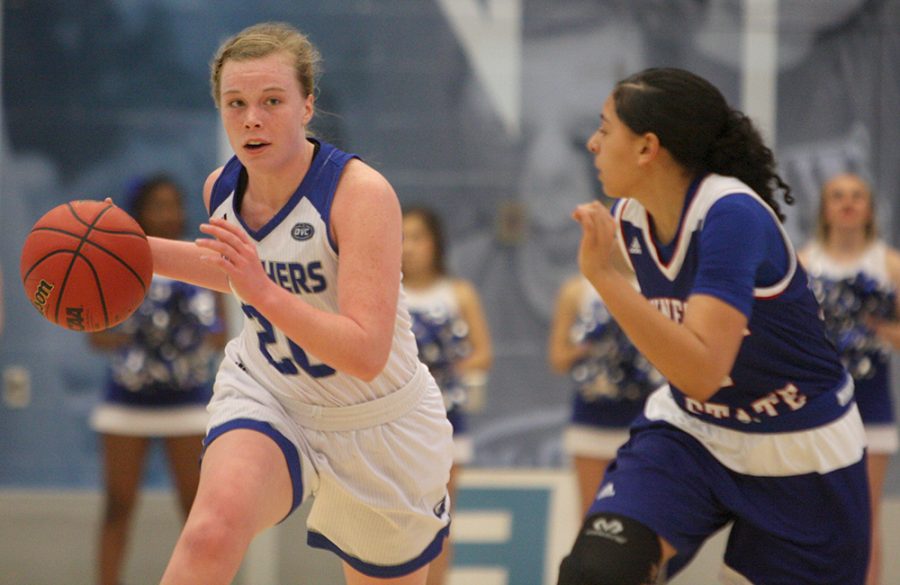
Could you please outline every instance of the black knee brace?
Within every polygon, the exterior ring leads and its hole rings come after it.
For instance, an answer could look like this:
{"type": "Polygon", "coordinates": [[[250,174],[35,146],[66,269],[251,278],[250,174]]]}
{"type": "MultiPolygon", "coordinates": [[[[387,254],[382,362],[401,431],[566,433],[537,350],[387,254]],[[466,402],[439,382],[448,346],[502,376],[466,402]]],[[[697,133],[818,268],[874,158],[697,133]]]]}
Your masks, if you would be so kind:
{"type": "Polygon", "coordinates": [[[561,562],[558,585],[649,585],[655,583],[661,558],[661,549],[657,535],[644,525],[632,519],[617,514],[597,513],[586,519],[573,546],[571,553],[561,562]]]}

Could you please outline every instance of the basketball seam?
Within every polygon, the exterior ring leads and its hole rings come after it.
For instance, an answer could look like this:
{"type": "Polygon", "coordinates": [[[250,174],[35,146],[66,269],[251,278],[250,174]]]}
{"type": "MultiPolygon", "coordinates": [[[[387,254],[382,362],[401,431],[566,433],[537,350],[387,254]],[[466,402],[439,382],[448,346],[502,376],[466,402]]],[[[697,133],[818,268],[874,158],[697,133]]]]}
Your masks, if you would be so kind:
{"type": "MultiPolygon", "coordinates": [[[[77,213],[71,202],[66,204],[73,217],[88,228],[80,238],[79,244],[73,252],[73,257],[69,264],[62,282],[54,314],[54,321],[59,324],[59,312],[60,306],[66,287],[67,282],[77,258],[82,256],[80,252],[94,226],[113,206],[109,205],[98,213],[91,223],[85,222],[77,213]]],[[[107,328],[109,324],[108,312],[105,301],[105,295],[102,286],[98,286],[98,291],[104,318],[104,324],[107,328]]],[[[97,280],[97,276],[93,266],[86,257],[85,260],[97,280]]]]}
{"type": "MultiPolygon", "coordinates": [[[[71,328],[81,321],[78,314],[68,314],[61,317],[71,325],[60,323],[62,305],[69,281],[74,276],[75,295],[83,296],[81,289],[94,285],[97,295],[89,304],[101,309],[103,329],[111,327],[111,306],[106,301],[107,296],[114,300],[119,296],[115,286],[105,291],[101,277],[101,269],[118,266],[128,271],[139,285],[145,297],[149,289],[151,280],[138,273],[137,267],[146,268],[146,254],[141,248],[137,257],[131,258],[127,241],[117,240],[117,236],[142,239],[148,245],[149,240],[140,227],[130,219],[115,217],[115,223],[123,225],[110,228],[99,225],[116,205],[101,201],[99,209],[93,205],[80,207],[78,201],[70,201],[63,206],[69,213],[69,226],[39,225],[32,226],[31,233],[41,232],[52,235],[34,241],[33,252],[27,255],[27,247],[32,240],[27,240],[21,263],[25,266],[26,256],[31,255],[27,269],[22,278],[25,283],[43,273],[41,268],[58,255],[70,255],[67,264],[64,256],[55,264],[53,281],[59,282],[59,290],[54,303],[49,297],[40,305],[46,305],[46,313],[34,303],[45,317],[57,324],[71,328]],[[75,266],[79,258],[83,260],[91,275],[76,270],[75,266]],[[93,241],[91,235],[95,230],[98,236],[112,236],[112,241],[93,241]],[[92,218],[87,220],[79,214],[82,210],[92,218]],[[83,233],[74,232],[78,225],[82,226],[83,233]],[[32,254],[40,249],[41,256],[36,258],[32,254]],[[61,283],[57,279],[62,268],[61,283]],[[132,260],[136,261],[135,268],[130,264],[132,260]],[[91,244],[91,248],[86,248],[86,244],[91,244]]],[[[74,300],[65,304],[77,313],[79,303],[74,300]]],[[[89,319],[89,330],[96,330],[97,321],[95,317],[89,319]]],[[[57,216],[57,220],[49,219],[48,224],[61,219],[65,225],[64,217],[57,216]]]]}
{"type": "MultiPolygon", "coordinates": [[[[146,293],[147,285],[138,273],[126,262],[118,255],[105,247],[93,241],[87,240],[86,242],[110,256],[131,272],[146,293]]],[[[83,238],[74,233],[57,228],[43,227],[33,229],[32,232],[39,231],[48,231],[65,235],[70,236],[81,241],[83,238]]],[[[95,231],[109,235],[128,235],[140,238],[146,240],[146,237],[132,232],[120,232],[116,231],[95,229],[95,231]]],[[[73,251],[77,257],[81,257],[89,262],[89,260],[78,252],[82,247],[80,244],[77,249],[73,251]]],[[[39,262],[45,260],[46,256],[35,263],[26,275],[30,273],[36,266],[39,262]]]]}
{"type": "MultiPolygon", "coordinates": [[[[97,271],[93,265],[85,256],[78,254],[77,256],[83,259],[92,273],[94,278],[95,284],[99,293],[99,296],[103,311],[106,326],[110,325],[109,324],[108,312],[105,300],[105,294],[97,271]]],[[[74,265],[74,258],[73,263],[74,265]]]]}
{"type": "MultiPolygon", "coordinates": [[[[92,230],[104,234],[130,236],[146,240],[146,236],[140,233],[129,231],[118,231],[99,228],[95,228],[92,230]]],[[[81,239],[81,237],[75,233],[60,228],[44,226],[37,227],[33,227],[32,232],[46,231],[58,233],[65,235],[71,236],[77,239],[81,239]]]]}
{"type": "Polygon", "coordinates": [[[52,256],[59,254],[74,254],[74,250],[55,250],[51,252],[34,261],[29,269],[25,274],[22,279],[23,281],[27,281],[28,278],[35,269],[43,262],[52,256]]]}
{"type": "Polygon", "coordinates": [[[126,262],[119,256],[115,253],[100,245],[92,241],[88,241],[87,243],[108,255],[120,263],[135,277],[142,287],[142,288],[146,293],[147,287],[140,275],[126,262]]]}

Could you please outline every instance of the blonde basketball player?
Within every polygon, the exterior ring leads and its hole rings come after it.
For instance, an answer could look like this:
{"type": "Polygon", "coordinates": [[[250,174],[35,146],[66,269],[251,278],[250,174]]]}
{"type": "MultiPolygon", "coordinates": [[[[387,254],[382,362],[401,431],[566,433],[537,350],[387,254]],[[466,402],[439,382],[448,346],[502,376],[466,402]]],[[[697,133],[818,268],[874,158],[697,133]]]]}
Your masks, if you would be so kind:
{"type": "Polygon", "coordinates": [[[212,62],[212,91],[235,157],[208,177],[203,194],[211,220],[200,229],[210,236],[191,244],[152,239],[156,272],[236,295],[246,319],[241,334],[229,343],[216,380],[197,497],[161,582],[165,585],[223,584],[230,583],[253,536],[286,518],[305,499],[315,496],[308,519],[309,545],[333,551],[342,559],[347,584],[424,585],[430,561],[439,554],[449,525],[447,486],[452,455],[451,429],[437,385],[419,361],[407,311],[400,298],[401,214],[396,194],[384,177],[356,157],[308,136],[307,127],[313,117],[317,52],[307,38],[289,25],[264,22],[227,39],[212,62]]]}

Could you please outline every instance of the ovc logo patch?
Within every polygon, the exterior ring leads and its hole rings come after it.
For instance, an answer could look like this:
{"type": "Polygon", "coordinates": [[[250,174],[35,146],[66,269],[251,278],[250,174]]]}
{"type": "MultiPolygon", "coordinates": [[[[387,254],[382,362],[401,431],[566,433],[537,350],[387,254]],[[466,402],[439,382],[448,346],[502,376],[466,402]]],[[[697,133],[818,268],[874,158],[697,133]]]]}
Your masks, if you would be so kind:
{"type": "Polygon", "coordinates": [[[291,234],[292,238],[298,241],[302,241],[309,240],[315,233],[314,228],[310,223],[296,223],[291,230],[291,234]]]}

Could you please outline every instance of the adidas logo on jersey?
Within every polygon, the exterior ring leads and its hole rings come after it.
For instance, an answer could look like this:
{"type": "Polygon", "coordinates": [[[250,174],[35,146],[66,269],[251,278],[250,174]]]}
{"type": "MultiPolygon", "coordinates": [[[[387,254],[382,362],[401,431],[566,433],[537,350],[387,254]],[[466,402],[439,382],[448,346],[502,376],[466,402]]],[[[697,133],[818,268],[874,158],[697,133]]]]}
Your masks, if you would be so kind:
{"type": "Polygon", "coordinates": [[[629,254],[638,255],[642,254],[642,248],[640,243],[636,235],[631,242],[628,250],[629,254]]]}
{"type": "Polygon", "coordinates": [[[605,485],[596,496],[595,500],[600,500],[606,498],[615,496],[615,489],[613,483],[608,483],[610,484],[605,485]]]}

